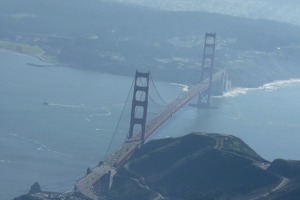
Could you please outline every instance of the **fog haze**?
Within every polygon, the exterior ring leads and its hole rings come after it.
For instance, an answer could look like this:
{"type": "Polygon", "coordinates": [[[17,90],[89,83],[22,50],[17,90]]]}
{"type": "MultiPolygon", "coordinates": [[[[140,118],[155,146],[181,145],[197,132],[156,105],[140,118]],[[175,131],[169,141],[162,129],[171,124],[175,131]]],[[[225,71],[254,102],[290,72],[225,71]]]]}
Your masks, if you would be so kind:
{"type": "Polygon", "coordinates": [[[299,1],[291,0],[282,1],[280,0],[220,0],[153,0],[111,0],[117,2],[127,3],[137,5],[146,6],[165,10],[182,11],[202,11],[214,13],[225,14],[235,16],[251,18],[258,19],[266,19],[295,24],[300,25],[300,20],[299,16],[300,8],[299,1]]]}
{"type": "MultiPolygon", "coordinates": [[[[104,159],[106,151],[111,152],[118,148],[124,141],[128,132],[130,108],[124,109],[125,115],[121,122],[111,149],[107,150],[127,96],[136,70],[149,71],[163,99],[169,103],[200,80],[205,32],[215,32],[217,36],[214,66],[215,71],[222,69],[229,73],[232,89],[223,95],[213,98],[214,109],[196,109],[190,106],[184,107],[157,131],[155,139],[181,136],[191,132],[209,132],[233,135],[239,137],[266,159],[270,161],[279,157],[289,159],[299,159],[300,123],[299,113],[300,61],[300,2],[293,0],[144,0],[0,0],[0,178],[0,193],[7,200],[26,192],[34,181],[40,181],[43,189],[63,192],[72,189],[78,179],[85,175],[87,167],[92,167],[104,159]]],[[[161,102],[154,98],[149,109],[149,116],[155,116],[162,108],[161,102]]]]}

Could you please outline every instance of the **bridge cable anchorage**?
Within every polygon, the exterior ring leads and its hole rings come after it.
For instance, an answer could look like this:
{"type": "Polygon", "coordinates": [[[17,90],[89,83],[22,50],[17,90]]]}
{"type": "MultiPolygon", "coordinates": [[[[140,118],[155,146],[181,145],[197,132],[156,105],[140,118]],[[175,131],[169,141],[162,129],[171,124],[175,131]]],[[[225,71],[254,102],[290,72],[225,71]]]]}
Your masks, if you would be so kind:
{"type": "Polygon", "coordinates": [[[133,79],[131,86],[131,87],[128,94],[124,105],[120,116],[119,118],[116,126],[111,139],[110,141],[104,157],[104,159],[106,159],[108,155],[109,150],[111,147],[112,143],[114,139],[118,128],[124,113],[125,109],[131,93],[132,89],[133,88],[135,79],[133,79]]]}
{"type": "Polygon", "coordinates": [[[156,86],[154,81],[153,80],[151,73],[150,75],[150,79],[153,86],[161,101],[166,105],[168,104],[162,97],[159,92],[156,86]]]}

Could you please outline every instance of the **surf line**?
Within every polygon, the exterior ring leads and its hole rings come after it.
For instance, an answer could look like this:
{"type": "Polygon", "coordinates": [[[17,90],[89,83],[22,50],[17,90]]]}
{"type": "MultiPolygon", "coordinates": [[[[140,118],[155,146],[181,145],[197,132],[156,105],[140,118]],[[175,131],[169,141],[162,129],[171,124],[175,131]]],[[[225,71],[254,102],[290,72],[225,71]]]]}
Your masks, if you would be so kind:
{"type": "Polygon", "coordinates": [[[84,106],[82,105],[75,105],[61,104],[56,104],[47,102],[43,102],[43,105],[52,106],[64,107],[73,108],[81,108],[84,106]]]}

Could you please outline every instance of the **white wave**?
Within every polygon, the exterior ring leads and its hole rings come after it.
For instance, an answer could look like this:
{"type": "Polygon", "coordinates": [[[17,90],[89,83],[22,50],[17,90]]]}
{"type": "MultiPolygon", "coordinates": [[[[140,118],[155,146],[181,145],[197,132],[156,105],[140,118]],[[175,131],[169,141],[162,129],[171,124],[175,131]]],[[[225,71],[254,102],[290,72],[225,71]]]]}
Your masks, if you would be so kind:
{"type": "Polygon", "coordinates": [[[8,133],[9,135],[20,138],[20,139],[25,140],[25,137],[21,136],[17,134],[12,133],[8,133]]]}
{"type": "Polygon", "coordinates": [[[9,135],[10,135],[25,141],[29,143],[31,143],[36,146],[37,146],[36,149],[38,151],[46,151],[51,153],[60,154],[58,153],[63,154],[59,152],[51,149],[49,148],[44,144],[36,140],[28,138],[25,137],[14,133],[9,133],[9,135]]]}
{"type": "Polygon", "coordinates": [[[74,105],[62,104],[58,104],[50,103],[46,105],[53,106],[65,107],[72,108],[81,108],[85,105],[84,104],[78,105],[74,105]]]}
{"type": "Polygon", "coordinates": [[[244,88],[236,87],[238,88],[233,88],[223,94],[223,97],[234,97],[239,95],[246,94],[250,91],[260,91],[258,90],[267,91],[272,91],[289,86],[297,84],[300,84],[300,79],[290,79],[288,80],[277,80],[273,82],[265,84],[257,88],[244,88]]]}
{"type": "Polygon", "coordinates": [[[0,160],[0,163],[11,163],[11,161],[5,160],[0,160]]]}
{"type": "Polygon", "coordinates": [[[169,84],[177,86],[182,87],[182,91],[186,92],[189,91],[189,85],[182,84],[178,83],[171,83],[169,84]]]}
{"type": "Polygon", "coordinates": [[[297,84],[300,84],[300,79],[291,79],[287,80],[279,80],[269,83],[265,84],[262,86],[257,89],[264,90],[275,90],[280,88],[289,86],[297,84]]]}
{"type": "Polygon", "coordinates": [[[91,122],[91,120],[90,119],[86,117],[87,118],[85,118],[87,122],[91,122]]]}
{"type": "Polygon", "coordinates": [[[112,115],[111,111],[110,111],[108,106],[104,106],[103,108],[102,106],[102,109],[104,112],[105,113],[95,114],[95,116],[111,116],[112,115]]]}
{"type": "Polygon", "coordinates": [[[253,90],[257,90],[254,88],[244,88],[236,87],[238,88],[233,88],[223,94],[223,97],[235,97],[242,94],[247,94],[248,91],[253,90]]]}

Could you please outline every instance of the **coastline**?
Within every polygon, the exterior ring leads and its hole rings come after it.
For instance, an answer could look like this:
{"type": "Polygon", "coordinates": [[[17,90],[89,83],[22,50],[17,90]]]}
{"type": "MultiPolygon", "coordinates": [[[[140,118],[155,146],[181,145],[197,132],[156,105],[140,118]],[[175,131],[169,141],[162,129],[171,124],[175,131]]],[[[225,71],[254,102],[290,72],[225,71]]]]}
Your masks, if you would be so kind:
{"type": "Polygon", "coordinates": [[[63,63],[59,63],[57,60],[52,62],[50,62],[52,61],[46,58],[43,58],[43,56],[24,52],[15,50],[14,49],[6,48],[2,46],[0,46],[0,52],[6,53],[10,53],[16,55],[28,57],[33,57],[37,59],[42,62],[46,63],[50,65],[64,65],[63,63]]]}
{"type": "MultiPolygon", "coordinates": [[[[70,65],[66,63],[62,63],[57,61],[56,59],[56,62],[50,62],[52,61],[46,59],[39,55],[32,54],[18,51],[7,48],[4,48],[0,46],[0,52],[13,54],[15,55],[35,58],[42,62],[43,62],[43,64],[33,63],[28,63],[26,64],[31,66],[38,67],[48,67],[59,66],[66,67],[83,71],[86,71],[102,73],[114,75],[127,76],[131,76],[127,73],[118,72],[114,73],[113,73],[109,71],[101,70],[102,69],[96,70],[92,69],[81,66],[70,65]]],[[[229,91],[224,94],[225,97],[229,96],[233,97],[240,94],[244,94],[248,92],[248,91],[257,90],[273,90],[286,85],[296,83],[300,83],[300,77],[298,78],[290,77],[286,79],[277,79],[274,77],[271,81],[265,82],[257,86],[246,86],[242,87],[238,86],[233,86],[229,91]]],[[[167,80],[159,79],[159,81],[169,82],[172,84],[176,84],[171,81],[171,82],[167,80]]],[[[181,85],[186,87],[186,84],[178,83],[176,83],[177,85],[181,85]]]]}
{"type": "MultiPolygon", "coordinates": [[[[14,52],[8,51],[6,52],[14,53],[16,55],[28,56],[32,56],[31,55],[19,53],[20,52],[14,52]]],[[[33,55],[32,57],[34,57],[33,55]]]]}
{"type": "Polygon", "coordinates": [[[57,66],[66,67],[75,68],[77,67],[73,67],[64,63],[59,62],[56,60],[55,62],[51,62],[51,61],[46,59],[41,56],[33,54],[22,52],[14,50],[8,48],[4,48],[0,46],[0,53],[7,53],[16,55],[20,56],[36,58],[37,59],[41,62],[43,62],[43,64],[31,63],[25,63],[28,65],[36,67],[59,67],[57,66]]]}

